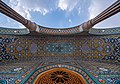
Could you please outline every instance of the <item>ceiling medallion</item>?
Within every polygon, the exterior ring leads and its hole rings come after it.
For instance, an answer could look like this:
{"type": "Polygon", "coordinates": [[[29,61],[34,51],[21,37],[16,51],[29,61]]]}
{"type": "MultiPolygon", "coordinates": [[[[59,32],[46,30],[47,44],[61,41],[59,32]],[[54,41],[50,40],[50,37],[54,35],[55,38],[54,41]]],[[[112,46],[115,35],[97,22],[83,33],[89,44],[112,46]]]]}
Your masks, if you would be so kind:
{"type": "Polygon", "coordinates": [[[37,76],[34,82],[34,84],[86,84],[86,80],[82,77],[83,76],[73,71],[63,68],[54,68],[49,70],[48,70],[42,73],[37,76]]]}
{"type": "Polygon", "coordinates": [[[65,83],[63,82],[68,81],[69,76],[68,73],[67,73],[63,71],[55,71],[57,72],[53,72],[51,75],[52,81],[54,81],[56,83],[65,83]]]}

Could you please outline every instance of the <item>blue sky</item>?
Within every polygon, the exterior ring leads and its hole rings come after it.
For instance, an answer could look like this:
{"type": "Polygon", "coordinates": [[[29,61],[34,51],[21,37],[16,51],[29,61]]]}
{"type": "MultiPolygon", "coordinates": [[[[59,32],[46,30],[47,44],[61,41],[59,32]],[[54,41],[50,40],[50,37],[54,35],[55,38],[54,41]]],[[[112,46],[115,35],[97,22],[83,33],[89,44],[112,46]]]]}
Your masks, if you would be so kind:
{"type": "MultiPolygon", "coordinates": [[[[76,26],[86,21],[95,17],[96,16],[105,9],[117,0],[3,0],[3,1],[15,10],[20,14],[26,18],[42,26],[53,28],[66,28],[76,26]]],[[[94,26],[97,28],[99,28],[108,27],[106,28],[120,26],[119,19],[120,21],[120,13],[118,13],[110,18],[94,26]]],[[[0,13],[0,25],[1,27],[18,28],[24,28],[24,26],[0,13]]]]}

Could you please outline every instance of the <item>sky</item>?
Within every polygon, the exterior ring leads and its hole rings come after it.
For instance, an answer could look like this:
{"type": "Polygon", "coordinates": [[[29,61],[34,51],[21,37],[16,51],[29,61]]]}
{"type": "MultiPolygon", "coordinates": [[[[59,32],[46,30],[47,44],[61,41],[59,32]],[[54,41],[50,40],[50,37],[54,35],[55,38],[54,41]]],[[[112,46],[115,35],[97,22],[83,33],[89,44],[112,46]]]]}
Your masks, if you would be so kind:
{"type": "MultiPolygon", "coordinates": [[[[82,24],[82,23],[87,21],[95,17],[96,16],[112,4],[117,0],[1,0],[11,7],[20,14],[27,19],[32,21],[33,22],[37,23],[39,25],[51,28],[67,28],[76,26],[82,24]]],[[[116,27],[120,26],[119,19],[120,21],[120,13],[119,13],[115,15],[106,20],[105,20],[94,26],[94,28],[109,28],[116,27]]],[[[6,16],[1,13],[0,14],[0,27],[15,28],[25,28],[23,25],[10,18],[6,16]]]]}

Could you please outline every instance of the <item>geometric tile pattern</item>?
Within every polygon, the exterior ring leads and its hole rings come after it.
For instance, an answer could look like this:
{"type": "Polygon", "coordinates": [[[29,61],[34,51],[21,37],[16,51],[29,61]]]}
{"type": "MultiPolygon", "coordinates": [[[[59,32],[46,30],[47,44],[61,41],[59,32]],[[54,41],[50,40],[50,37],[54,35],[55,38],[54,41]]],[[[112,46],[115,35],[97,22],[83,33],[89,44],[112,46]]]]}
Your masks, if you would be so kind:
{"type": "Polygon", "coordinates": [[[113,49],[112,48],[112,53],[108,56],[107,56],[103,59],[108,60],[113,60],[117,59],[118,62],[120,62],[120,37],[118,38],[107,38],[106,37],[105,42],[111,45],[110,47],[109,45],[107,46],[108,48],[108,53],[111,49],[109,48],[112,47],[113,49]]]}
{"type": "Polygon", "coordinates": [[[42,56],[47,58],[47,57],[51,56],[52,57],[59,57],[57,56],[70,57],[71,59],[88,60],[104,61],[111,62],[118,62],[119,64],[120,58],[120,37],[119,35],[107,36],[70,36],[71,37],[67,36],[62,37],[60,36],[46,36],[48,37],[42,36],[6,36],[2,35],[4,36],[0,36],[0,53],[1,51],[0,60],[1,62],[8,61],[17,60],[30,57],[35,57],[39,56],[42,57],[42,56]]]}
{"type": "Polygon", "coordinates": [[[40,66],[40,64],[39,64],[41,62],[39,60],[39,63],[38,63],[38,61],[26,61],[28,62],[24,61],[19,61],[21,62],[8,63],[0,65],[0,84],[18,84],[18,82],[22,81],[25,77],[29,76],[29,74],[33,71],[34,71],[35,68],[39,65],[40,66]]]}
{"type": "MultiPolygon", "coordinates": [[[[71,65],[79,68],[75,70],[82,69],[90,78],[97,79],[98,82],[111,84],[112,83],[117,83],[119,84],[120,76],[120,66],[119,68],[120,60],[120,37],[119,35],[101,36],[82,36],[78,35],[68,36],[43,36],[45,35],[37,36],[22,36],[4,35],[0,35],[0,83],[2,82],[9,84],[19,83],[24,84],[25,81],[38,69],[42,69],[43,66],[45,66],[47,71],[47,69],[50,66],[48,65],[52,66],[60,64],[65,65],[65,67],[68,67],[68,65],[71,65]]],[[[86,74],[82,74],[82,76],[84,75],[86,74]]],[[[69,70],[70,68],[70,66],[69,66],[69,70]]]]}
{"type": "Polygon", "coordinates": [[[44,61],[37,59],[33,59],[31,60],[24,60],[24,61],[22,60],[18,62],[19,61],[17,61],[13,63],[9,63],[8,65],[8,63],[0,65],[0,80],[5,82],[6,81],[7,83],[5,84],[16,84],[14,83],[19,84],[17,83],[24,84],[26,81],[27,83],[28,84],[33,83],[35,78],[40,74],[48,70],[50,70],[56,68],[64,68],[74,71],[78,73],[84,77],[88,83],[89,84],[91,84],[95,82],[98,84],[100,83],[98,82],[105,84],[103,83],[108,84],[112,84],[114,81],[114,84],[117,82],[119,82],[120,78],[120,68],[119,64],[115,65],[117,64],[105,63],[103,63],[91,61],[74,60],[75,64],[76,65],[67,64],[63,63],[63,64],[61,63],[47,64],[48,65],[44,64],[48,61],[44,61]]]}
{"type": "Polygon", "coordinates": [[[63,37],[59,36],[53,36],[55,37],[49,36],[46,37],[42,36],[37,37],[33,36],[4,36],[4,35],[0,37],[0,53],[1,51],[0,60],[2,62],[6,61],[19,60],[24,58],[40,56],[46,57],[51,56],[55,57],[57,56],[61,56],[61,55],[65,57],[69,56],[71,58],[83,60],[93,60],[100,61],[115,62],[119,62],[120,60],[120,37],[119,35],[107,36],[81,36],[83,37],[77,36],[70,36],[72,37],[66,36],[63,37]]]}
{"type": "Polygon", "coordinates": [[[67,35],[79,33],[83,31],[84,30],[80,27],[82,26],[78,26],[69,28],[57,29],[59,28],[54,29],[56,28],[49,28],[41,26],[37,26],[39,27],[35,30],[39,33],[42,34],[56,35],[67,35]]]}
{"type": "Polygon", "coordinates": [[[25,35],[30,33],[28,29],[27,28],[21,29],[16,29],[8,28],[4,28],[0,27],[0,34],[5,35],[11,35],[9,34],[14,35],[25,35]]]}
{"type": "MultiPolygon", "coordinates": [[[[54,70],[54,69],[57,69],[56,71],[58,71],[61,70],[61,67],[62,69],[67,69],[78,73],[83,76],[82,76],[88,84],[94,84],[94,83],[98,83],[99,84],[99,82],[98,81],[93,81],[93,79],[90,78],[90,76],[84,70],[81,69],[76,67],[78,67],[70,66],[70,65],[64,65],[64,64],[49,65],[41,68],[39,68],[35,71],[31,77],[29,77],[29,79],[26,81],[27,84],[34,83],[35,82],[35,80],[39,75],[53,69],[54,70]]],[[[68,84],[69,83],[69,84],[73,84],[73,83],[70,83],[70,81],[72,82],[74,81],[75,84],[80,84],[78,79],[78,81],[75,81],[75,80],[71,81],[72,79],[71,79],[72,77],[68,78],[69,81],[67,83],[64,84],[68,84]]],[[[54,83],[51,82],[51,78],[49,78],[49,76],[48,77],[49,79],[47,80],[50,81],[50,84],[54,84],[54,83]]],[[[48,82],[46,80],[43,80],[41,81],[42,83],[48,82]]],[[[55,82],[61,82],[61,80],[59,80],[55,82]]],[[[61,84],[61,83],[55,83],[55,84],[61,84]]],[[[43,78],[42,79],[46,78],[46,76],[43,78]]],[[[77,77],[73,77],[73,79],[77,77]]],[[[62,81],[62,82],[65,82],[65,81],[62,81]]],[[[59,72],[58,72],[59,73],[59,72]]],[[[69,74],[68,74],[69,75],[69,74]]]]}
{"type": "Polygon", "coordinates": [[[92,76],[94,76],[97,80],[103,84],[116,84],[116,82],[120,80],[120,65],[118,64],[104,63],[92,61],[86,61],[88,62],[84,61],[79,61],[78,59],[77,63],[87,70],[88,72],[92,74],[92,76]]]}
{"type": "Polygon", "coordinates": [[[101,29],[91,28],[89,31],[90,34],[99,35],[105,35],[116,34],[120,34],[120,27],[116,27],[114,28],[110,28],[106,29],[105,27],[105,29],[101,29]]]}
{"type": "Polygon", "coordinates": [[[70,43],[51,43],[47,44],[47,46],[45,48],[46,51],[50,53],[52,53],[59,54],[57,53],[62,54],[71,54],[73,52],[74,48],[72,44],[70,43]]]}

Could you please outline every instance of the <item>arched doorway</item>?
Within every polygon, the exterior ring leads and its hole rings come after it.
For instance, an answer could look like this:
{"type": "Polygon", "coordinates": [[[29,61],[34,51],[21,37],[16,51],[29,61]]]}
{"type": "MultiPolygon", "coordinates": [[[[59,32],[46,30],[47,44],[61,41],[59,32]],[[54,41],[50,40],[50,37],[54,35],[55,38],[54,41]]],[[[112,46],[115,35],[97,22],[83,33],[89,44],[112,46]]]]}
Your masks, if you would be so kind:
{"type": "Polygon", "coordinates": [[[34,82],[34,84],[86,84],[86,82],[83,77],[79,74],[73,71],[69,70],[65,68],[55,68],[48,70],[44,72],[37,76],[37,77],[34,82]]]}

